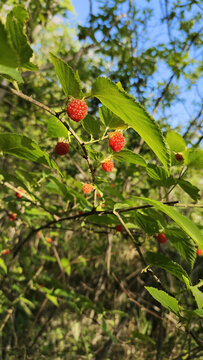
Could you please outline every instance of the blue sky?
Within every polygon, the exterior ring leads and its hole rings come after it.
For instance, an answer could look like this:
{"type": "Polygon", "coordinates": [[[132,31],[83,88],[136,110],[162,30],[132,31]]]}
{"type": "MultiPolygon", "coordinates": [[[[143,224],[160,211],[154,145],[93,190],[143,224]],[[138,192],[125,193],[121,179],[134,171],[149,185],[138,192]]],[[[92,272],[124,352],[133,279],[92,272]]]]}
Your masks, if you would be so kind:
{"type": "MultiPolygon", "coordinates": [[[[190,95],[181,93],[180,96],[183,100],[175,104],[175,106],[170,108],[166,110],[166,115],[170,116],[170,121],[172,128],[180,124],[184,127],[184,123],[187,126],[188,119],[189,121],[193,115],[190,110],[194,109],[194,104],[197,96],[196,91],[190,91],[190,95]],[[184,100],[185,95],[187,96],[184,100]]],[[[160,8],[160,2],[157,0],[151,0],[150,3],[157,15],[156,17],[153,17],[153,22],[151,26],[153,33],[152,39],[156,39],[158,42],[167,43],[168,39],[167,27],[162,27],[162,31],[160,34],[160,19],[163,15],[160,8]]],[[[77,15],[72,17],[76,27],[78,22],[83,25],[88,24],[89,6],[89,0],[72,0],[72,3],[75,9],[77,15]]],[[[160,63],[158,68],[156,80],[157,80],[157,87],[159,81],[168,80],[171,74],[169,70],[164,64],[160,63]]],[[[135,3],[139,9],[143,9],[146,3],[142,0],[136,0],[135,3]]],[[[99,6],[97,1],[93,0],[93,13],[96,14],[99,6]]],[[[183,78],[180,83],[181,87],[186,85],[186,82],[183,78]]],[[[158,112],[155,118],[159,117],[158,112]]],[[[172,82],[175,86],[176,81],[172,82]]],[[[190,16],[192,14],[187,14],[190,16]]]]}

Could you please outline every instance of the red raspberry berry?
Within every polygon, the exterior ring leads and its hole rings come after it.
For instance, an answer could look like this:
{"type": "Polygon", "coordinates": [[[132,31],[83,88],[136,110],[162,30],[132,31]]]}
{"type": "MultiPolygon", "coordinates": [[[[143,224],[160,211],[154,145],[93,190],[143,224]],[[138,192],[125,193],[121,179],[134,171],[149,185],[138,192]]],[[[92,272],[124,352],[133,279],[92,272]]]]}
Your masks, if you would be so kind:
{"type": "Polygon", "coordinates": [[[109,145],[112,149],[114,152],[118,152],[121,151],[125,144],[125,139],[121,132],[117,131],[115,132],[114,133],[110,135],[109,145]]]}
{"type": "Polygon", "coordinates": [[[10,250],[9,249],[5,249],[2,251],[2,255],[6,255],[10,253],[10,250]]]}
{"type": "Polygon", "coordinates": [[[115,229],[117,230],[115,231],[122,232],[123,230],[123,225],[119,224],[117,225],[116,225],[115,229]]]}
{"type": "Polygon", "coordinates": [[[161,243],[166,243],[167,239],[166,235],[163,233],[159,233],[157,237],[158,242],[161,243]]]}
{"type": "Polygon", "coordinates": [[[10,221],[12,221],[16,219],[17,215],[13,213],[10,213],[9,218],[10,221]]]}
{"type": "Polygon", "coordinates": [[[201,257],[202,251],[199,247],[196,251],[196,253],[199,257],[200,255],[201,257]]]}
{"type": "Polygon", "coordinates": [[[65,142],[63,142],[59,141],[56,145],[55,148],[55,152],[59,155],[64,155],[68,153],[69,151],[69,143],[65,142]]]}
{"type": "Polygon", "coordinates": [[[48,243],[52,243],[52,238],[48,237],[47,240],[48,243]]]}
{"type": "Polygon", "coordinates": [[[102,163],[102,167],[104,171],[109,172],[111,172],[112,171],[114,167],[113,160],[111,159],[109,160],[108,160],[102,163]]]}
{"type": "Polygon", "coordinates": [[[175,154],[176,160],[180,162],[184,160],[182,153],[177,153],[175,154]]]}
{"type": "Polygon", "coordinates": [[[23,193],[24,193],[24,189],[20,188],[17,189],[21,192],[19,193],[20,192],[16,192],[16,197],[18,198],[22,198],[23,196],[22,192],[23,193]]]}
{"type": "Polygon", "coordinates": [[[87,116],[88,108],[86,102],[83,100],[72,98],[70,102],[68,104],[67,109],[67,113],[70,118],[76,122],[78,122],[85,118],[86,114],[87,116]]]}
{"type": "Polygon", "coordinates": [[[94,188],[92,184],[84,184],[82,190],[84,194],[87,194],[93,191],[94,188]]]}
{"type": "Polygon", "coordinates": [[[102,197],[100,193],[97,193],[97,197],[100,198],[102,197]]]}

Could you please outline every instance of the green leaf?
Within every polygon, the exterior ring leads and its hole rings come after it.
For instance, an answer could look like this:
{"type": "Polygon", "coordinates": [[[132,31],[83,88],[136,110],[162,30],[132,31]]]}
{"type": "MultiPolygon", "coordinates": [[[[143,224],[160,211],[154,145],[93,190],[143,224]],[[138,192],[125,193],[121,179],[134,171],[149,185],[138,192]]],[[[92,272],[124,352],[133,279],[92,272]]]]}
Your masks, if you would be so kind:
{"type": "Polygon", "coordinates": [[[5,75],[5,77],[9,79],[9,80],[11,79],[17,81],[19,83],[23,83],[23,79],[20,73],[17,69],[3,65],[0,64],[0,74],[5,75]]]}
{"type": "Polygon", "coordinates": [[[48,121],[47,131],[47,135],[48,137],[63,138],[63,137],[66,138],[68,137],[68,131],[64,125],[58,120],[57,119],[55,116],[51,116],[48,121]]]}
{"type": "Polygon", "coordinates": [[[119,128],[124,129],[128,127],[128,126],[122,119],[117,116],[110,110],[105,106],[103,104],[103,106],[99,108],[99,115],[101,120],[104,125],[110,129],[117,129],[119,128]]]}
{"type": "Polygon", "coordinates": [[[200,317],[203,317],[203,309],[197,309],[193,311],[194,313],[200,317]]]}
{"type": "Polygon", "coordinates": [[[19,66],[26,68],[27,64],[29,64],[29,61],[32,56],[33,52],[28,42],[27,36],[24,31],[25,24],[27,20],[29,17],[29,15],[27,11],[23,6],[20,5],[15,7],[8,13],[6,23],[6,27],[10,42],[18,57],[18,60],[19,66]]]}
{"type": "Polygon", "coordinates": [[[146,167],[147,165],[144,159],[139,155],[134,153],[133,151],[129,150],[125,149],[127,150],[121,150],[120,152],[116,153],[116,151],[113,155],[113,158],[118,161],[123,162],[131,163],[134,164],[146,167]]]}
{"type": "Polygon", "coordinates": [[[51,168],[56,169],[60,174],[60,171],[57,166],[55,162],[49,157],[47,153],[42,150],[34,141],[27,137],[19,134],[11,133],[0,133],[0,151],[15,156],[19,158],[28,160],[43,164],[51,168]]]}
{"type": "Polygon", "coordinates": [[[58,302],[57,297],[49,294],[46,294],[46,296],[57,308],[59,306],[58,302]]]}
{"type": "Polygon", "coordinates": [[[8,173],[4,170],[0,168],[0,173],[3,177],[4,181],[13,182],[16,186],[20,186],[20,187],[24,188],[24,182],[20,179],[15,176],[8,173]]]}
{"type": "Polygon", "coordinates": [[[78,76],[76,76],[72,68],[66,63],[61,59],[54,55],[54,54],[50,53],[50,58],[52,62],[54,65],[55,71],[57,75],[63,90],[67,98],[70,95],[76,98],[82,98],[82,94],[80,82],[78,80],[78,76]]]}
{"type": "Polygon", "coordinates": [[[199,290],[197,286],[190,286],[190,290],[191,290],[193,295],[195,298],[198,308],[201,309],[203,308],[203,293],[199,290]]]}
{"type": "Polygon", "coordinates": [[[96,134],[96,136],[99,132],[100,130],[100,124],[98,120],[97,120],[92,116],[88,114],[84,119],[82,122],[82,125],[85,130],[86,131],[90,134],[96,134]]]}
{"type": "Polygon", "coordinates": [[[101,216],[95,215],[91,215],[87,217],[86,222],[90,222],[95,223],[101,225],[113,225],[118,223],[118,222],[117,218],[113,215],[105,215],[105,214],[101,216]]]}
{"type": "Polygon", "coordinates": [[[147,343],[151,343],[151,344],[155,345],[155,341],[148,336],[149,335],[143,334],[141,333],[136,331],[132,331],[131,336],[131,338],[136,338],[141,340],[147,343]]]}
{"type": "Polygon", "coordinates": [[[199,149],[187,149],[187,150],[183,152],[184,161],[187,166],[192,168],[201,169],[203,168],[203,150],[199,149]]]}
{"type": "Polygon", "coordinates": [[[192,267],[193,267],[196,257],[196,249],[194,243],[191,239],[191,238],[186,235],[181,229],[165,229],[164,234],[165,232],[166,237],[169,239],[172,244],[183,257],[190,265],[192,267]]]}
{"type": "Polygon", "coordinates": [[[171,311],[177,315],[178,317],[179,313],[179,310],[178,301],[173,297],[169,295],[165,292],[152,287],[146,287],[145,285],[146,290],[151,294],[153,298],[159,302],[163,306],[170,311],[171,311]]]}
{"type": "Polygon", "coordinates": [[[69,260],[66,258],[62,258],[61,261],[61,263],[67,274],[69,276],[71,272],[71,266],[69,260]]]}
{"type": "Polygon", "coordinates": [[[116,115],[120,118],[127,124],[135,130],[151,148],[158,157],[168,171],[170,167],[170,157],[166,142],[165,141],[160,129],[158,125],[155,121],[139,103],[132,97],[123,91],[119,90],[118,86],[108,79],[100,77],[95,82],[92,89],[92,94],[96,97],[107,107],[116,115]]]}
{"type": "Polygon", "coordinates": [[[0,55],[0,63],[1,65],[5,65],[7,67],[17,68],[19,63],[18,64],[18,59],[16,54],[15,52],[10,45],[8,37],[5,29],[2,23],[0,21],[0,50],[1,48],[0,55]]]}
{"type": "Polygon", "coordinates": [[[196,201],[200,198],[200,194],[199,193],[200,189],[199,189],[195,186],[190,183],[190,182],[180,179],[179,178],[178,183],[183,190],[194,200],[196,201]]]}
{"type": "Polygon", "coordinates": [[[168,144],[172,151],[177,152],[181,152],[185,150],[186,146],[185,142],[182,136],[176,132],[175,131],[171,131],[167,133],[166,138],[168,144]]]}
{"type": "Polygon", "coordinates": [[[152,265],[163,269],[169,272],[179,279],[180,280],[185,283],[183,276],[190,281],[190,279],[186,271],[177,263],[173,261],[164,255],[159,253],[149,252],[147,252],[146,255],[146,262],[150,265],[152,265]]]}
{"type": "Polygon", "coordinates": [[[134,216],[136,224],[147,233],[150,234],[155,234],[159,232],[159,226],[158,222],[149,216],[150,215],[139,213],[141,212],[137,211],[134,216]]]}
{"type": "Polygon", "coordinates": [[[203,251],[203,237],[200,231],[197,226],[193,222],[183,215],[181,214],[175,209],[170,206],[168,206],[157,201],[142,197],[136,197],[134,198],[142,200],[145,202],[154,206],[158,209],[166,214],[174,220],[197,244],[203,251]]]}
{"type": "Polygon", "coordinates": [[[3,259],[1,257],[0,260],[0,268],[2,268],[5,274],[6,272],[7,274],[7,267],[3,259]]]}
{"type": "Polygon", "coordinates": [[[168,176],[168,174],[165,169],[159,166],[157,166],[153,164],[149,164],[146,168],[146,170],[149,176],[156,181],[162,186],[169,187],[175,183],[175,182],[172,176],[168,176]]]}

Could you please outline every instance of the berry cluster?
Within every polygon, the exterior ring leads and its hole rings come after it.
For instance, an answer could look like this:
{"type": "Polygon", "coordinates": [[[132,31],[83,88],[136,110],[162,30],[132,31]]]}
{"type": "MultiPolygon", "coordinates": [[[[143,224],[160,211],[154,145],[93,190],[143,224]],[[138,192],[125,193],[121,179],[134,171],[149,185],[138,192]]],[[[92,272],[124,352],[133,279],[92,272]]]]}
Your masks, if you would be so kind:
{"type": "Polygon", "coordinates": [[[112,171],[114,167],[113,160],[111,159],[108,160],[102,163],[102,167],[105,172],[110,172],[112,171]]]}
{"type": "Polygon", "coordinates": [[[16,192],[16,197],[18,198],[22,198],[23,196],[24,191],[25,193],[24,189],[23,189],[19,187],[18,190],[21,192],[16,192]]]}
{"type": "Polygon", "coordinates": [[[91,184],[84,184],[82,190],[84,194],[87,194],[93,191],[94,190],[94,186],[91,184]]]}
{"type": "Polygon", "coordinates": [[[125,139],[121,132],[117,131],[112,134],[110,134],[109,145],[112,149],[114,152],[118,152],[121,151],[125,144],[125,139]]]}
{"type": "Polygon", "coordinates": [[[55,151],[57,155],[64,155],[68,153],[69,151],[69,143],[64,141],[63,143],[63,141],[59,141],[59,143],[58,141],[55,147],[55,151]]]}
{"type": "Polygon", "coordinates": [[[16,219],[17,215],[13,213],[10,213],[9,215],[9,219],[10,221],[14,221],[16,219]]]}
{"type": "Polygon", "coordinates": [[[167,239],[166,235],[163,233],[159,233],[157,237],[158,242],[162,244],[165,243],[166,243],[167,239]]]}
{"type": "Polygon", "coordinates": [[[84,119],[87,114],[88,110],[88,108],[85,101],[82,99],[83,100],[72,98],[68,104],[67,109],[67,113],[70,118],[76,122],[78,122],[84,119]]]}

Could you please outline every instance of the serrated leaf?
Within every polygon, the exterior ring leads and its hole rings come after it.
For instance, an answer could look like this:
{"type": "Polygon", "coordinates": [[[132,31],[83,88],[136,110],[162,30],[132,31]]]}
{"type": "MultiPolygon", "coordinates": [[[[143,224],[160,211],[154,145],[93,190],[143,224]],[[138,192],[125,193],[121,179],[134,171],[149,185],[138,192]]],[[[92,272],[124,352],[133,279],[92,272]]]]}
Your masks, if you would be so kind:
{"type": "Polygon", "coordinates": [[[146,287],[145,285],[146,290],[151,294],[153,298],[159,302],[163,306],[170,311],[171,311],[177,315],[178,317],[179,313],[179,310],[178,301],[173,297],[169,295],[165,292],[152,287],[146,287]]]}
{"type": "Polygon", "coordinates": [[[98,135],[100,130],[100,125],[99,121],[94,118],[93,116],[88,114],[84,119],[82,122],[82,125],[85,130],[86,131],[90,134],[96,135],[94,134],[98,135]]]}
{"type": "Polygon", "coordinates": [[[100,77],[94,82],[92,89],[92,94],[99,99],[102,103],[104,105],[131,127],[138,133],[154,152],[160,160],[164,165],[168,172],[170,168],[170,156],[167,145],[162,134],[160,129],[158,125],[155,121],[147,112],[133,97],[122,91],[109,79],[100,77]]]}
{"type": "Polygon", "coordinates": [[[42,150],[34,141],[27,137],[19,134],[9,133],[0,133],[0,151],[4,151],[3,152],[14,156],[19,158],[28,160],[43,164],[51,168],[56,169],[60,174],[60,170],[58,168],[58,167],[54,161],[49,157],[47,153],[42,150]]]}
{"type": "Polygon", "coordinates": [[[0,268],[2,268],[5,274],[6,272],[7,274],[7,267],[3,259],[1,257],[0,260],[0,268]]]}
{"type": "Polygon", "coordinates": [[[108,225],[117,224],[118,222],[117,218],[113,215],[104,215],[100,216],[96,215],[92,215],[88,216],[86,221],[89,222],[90,222],[102,225],[108,225]]]}
{"type": "Polygon", "coordinates": [[[124,129],[128,127],[128,126],[122,119],[117,116],[109,109],[105,106],[103,104],[103,106],[99,108],[99,116],[103,124],[110,129],[117,129],[119,128],[124,129]]]}
{"type": "Polygon", "coordinates": [[[191,290],[193,295],[195,298],[198,308],[198,309],[202,309],[203,307],[203,293],[199,290],[197,286],[190,286],[190,290],[191,290]]]}
{"type": "Polygon", "coordinates": [[[50,54],[50,58],[53,64],[54,64],[54,68],[57,75],[60,83],[65,94],[68,99],[69,94],[70,95],[76,98],[81,98],[82,96],[81,86],[77,76],[69,65],[55,55],[51,53],[50,54]]]}
{"type": "Polygon", "coordinates": [[[1,48],[0,55],[0,63],[1,65],[5,65],[6,67],[17,68],[19,63],[18,64],[18,60],[17,56],[15,52],[10,45],[8,37],[5,29],[3,25],[0,20],[0,50],[1,48]]]}
{"type": "Polygon", "coordinates": [[[186,235],[182,230],[178,229],[165,229],[164,233],[169,240],[172,244],[183,257],[190,265],[192,267],[193,267],[196,257],[196,249],[194,243],[191,239],[191,238],[186,235]]]}
{"type": "Polygon", "coordinates": [[[123,162],[131,163],[134,164],[146,167],[147,165],[144,159],[139,155],[134,153],[133,151],[129,150],[125,149],[127,150],[121,150],[120,152],[116,153],[116,151],[113,155],[113,158],[118,161],[123,162]]]}
{"type": "Polygon", "coordinates": [[[15,7],[8,13],[6,23],[6,27],[9,39],[11,44],[17,55],[18,59],[19,66],[26,68],[26,64],[27,64],[31,63],[29,61],[32,56],[33,52],[28,42],[28,40],[27,36],[24,31],[25,23],[29,17],[29,15],[27,11],[23,6],[19,5],[15,7]]]}
{"type": "Polygon", "coordinates": [[[66,138],[68,137],[68,131],[64,125],[54,116],[51,116],[48,121],[47,131],[47,135],[48,137],[63,138],[63,137],[66,138]]]}
{"type": "Polygon", "coordinates": [[[169,272],[179,279],[185,283],[184,277],[190,281],[190,279],[186,271],[177,263],[173,261],[166,256],[162,254],[158,253],[151,252],[147,252],[146,255],[146,262],[150,265],[152,265],[163,269],[169,272]]]}
{"type": "Polygon", "coordinates": [[[185,142],[182,136],[176,132],[175,131],[171,131],[167,133],[166,138],[168,144],[172,151],[177,152],[181,152],[185,150],[186,146],[185,142]]]}
{"type": "Polygon", "coordinates": [[[155,220],[148,215],[147,214],[143,214],[138,211],[134,214],[135,221],[137,225],[147,233],[150,234],[155,234],[159,232],[159,225],[156,220],[155,220]]]}
{"type": "Polygon", "coordinates": [[[170,206],[168,206],[157,201],[142,197],[134,197],[134,198],[142,200],[147,203],[152,205],[166,214],[174,220],[197,244],[203,251],[203,237],[200,231],[194,222],[193,222],[189,219],[183,215],[181,214],[175,209],[170,206]]]}
{"type": "Polygon", "coordinates": [[[192,168],[201,169],[203,168],[203,150],[199,149],[187,149],[187,150],[183,152],[184,161],[187,166],[192,168]]]}
{"type": "Polygon", "coordinates": [[[149,164],[146,168],[146,170],[149,176],[156,181],[162,186],[169,187],[175,183],[175,182],[172,176],[168,176],[168,174],[164,168],[153,164],[149,164]]]}
{"type": "Polygon", "coordinates": [[[194,200],[196,201],[200,198],[200,194],[199,193],[200,189],[199,189],[195,186],[193,185],[189,182],[185,180],[179,179],[178,182],[179,186],[194,200]]]}
{"type": "Polygon", "coordinates": [[[0,74],[5,75],[5,77],[9,80],[14,80],[18,82],[19,83],[23,83],[23,79],[20,73],[17,69],[3,65],[0,64],[0,74]]]}

